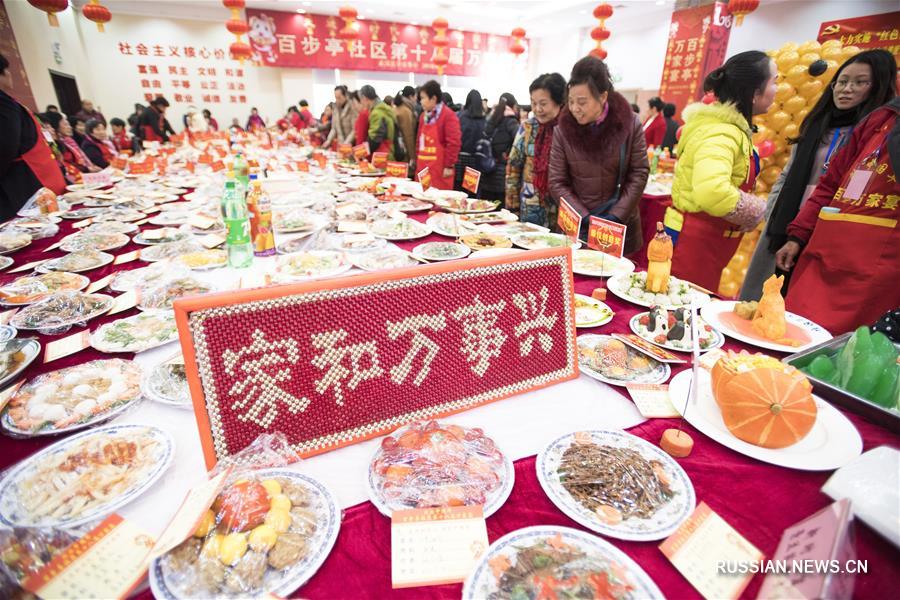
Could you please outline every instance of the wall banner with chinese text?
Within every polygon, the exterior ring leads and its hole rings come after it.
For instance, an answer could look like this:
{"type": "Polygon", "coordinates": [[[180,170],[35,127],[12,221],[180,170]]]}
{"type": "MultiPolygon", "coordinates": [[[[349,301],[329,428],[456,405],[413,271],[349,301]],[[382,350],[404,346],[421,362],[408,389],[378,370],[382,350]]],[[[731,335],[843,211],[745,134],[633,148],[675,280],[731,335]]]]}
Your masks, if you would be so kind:
{"type": "MultiPolygon", "coordinates": [[[[397,71],[425,73],[438,73],[433,60],[436,48],[431,43],[434,33],[432,27],[373,20],[359,20],[359,37],[350,44],[337,36],[343,25],[342,19],[334,16],[252,9],[248,8],[246,14],[250,28],[249,37],[254,62],[263,66],[380,71],[397,71]]],[[[452,76],[477,76],[488,59],[500,58],[511,61],[513,55],[509,53],[510,39],[506,36],[455,30],[447,30],[450,43],[445,54],[450,61],[444,68],[444,74],[452,76]]]]}
{"type": "Polygon", "coordinates": [[[522,256],[476,259],[319,281],[220,293],[178,300],[174,308],[207,467],[247,447],[260,433],[282,431],[300,455],[307,457],[382,434],[415,420],[435,418],[577,377],[571,254],[566,248],[530,252],[522,256]]]}
{"type": "Polygon", "coordinates": [[[884,49],[892,53],[899,64],[900,62],[900,11],[823,22],[820,27],[817,41],[821,43],[833,39],[840,40],[843,45],[857,46],[863,50],[884,49]]]}
{"type": "Polygon", "coordinates": [[[676,118],[680,118],[681,111],[689,104],[700,99],[703,94],[703,81],[707,74],[724,63],[733,18],[725,2],[715,2],[711,4],[673,11],[669,32],[669,36],[659,94],[667,103],[674,103],[677,109],[676,118]]]}

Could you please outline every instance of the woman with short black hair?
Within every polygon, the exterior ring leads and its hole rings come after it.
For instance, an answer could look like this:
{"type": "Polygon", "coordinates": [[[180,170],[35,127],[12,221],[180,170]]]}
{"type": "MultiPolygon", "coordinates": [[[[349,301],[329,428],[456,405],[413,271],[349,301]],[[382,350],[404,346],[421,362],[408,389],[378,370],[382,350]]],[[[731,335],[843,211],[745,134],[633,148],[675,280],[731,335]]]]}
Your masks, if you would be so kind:
{"type": "Polygon", "coordinates": [[[92,163],[102,169],[107,167],[116,154],[115,148],[109,140],[107,134],[105,125],[97,119],[91,119],[86,124],[86,132],[81,147],[85,154],[92,163]]]}

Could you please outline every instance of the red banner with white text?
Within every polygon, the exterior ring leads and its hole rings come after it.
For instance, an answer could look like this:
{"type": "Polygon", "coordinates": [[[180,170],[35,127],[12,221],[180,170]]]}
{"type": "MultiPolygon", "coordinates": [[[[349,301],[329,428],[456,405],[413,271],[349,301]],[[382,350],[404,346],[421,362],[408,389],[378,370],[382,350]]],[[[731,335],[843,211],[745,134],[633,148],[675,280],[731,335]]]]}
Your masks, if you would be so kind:
{"type": "MultiPolygon", "coordinates": [[[[310,68],[336,68],[377,71],[409,71],[423,73],[438,72],[434,61],[436,47],[431,44],[434,33],[432,27],[372,20],[358,20],[359,37],[351,42],[339,38],[338,34],[345,24],[339,17],[252,9],[246,9],[250,29],[249,36],[255,63],[266,66],[310,68]]],[[[448,29],[449,46],[443,52],[449,61],[444,70],[444,74],[456,76],[478,76],[485,64],[499,59],[513,61],[513,55],[509,52],[510,38],[505,36],[448,29]]]]}
{"type": "Polygon", "coordinates": [[[879,49],[884,49],[892,53],[900,64],[900,11],[822,22],[817,39],[820,43],[833,39],[840,40],[843,45],[854,45],[864,50],[879,49]]]}
{"type": "Polygon", "coordinates": [[[716,2],[706,5],[673,12],[659,95],[666,102],[675,104],[677,119],[686,105],[700,99],[703,94],[703,81],[708,73],[724,63],[733,18],[725,2],[716,2]]]}

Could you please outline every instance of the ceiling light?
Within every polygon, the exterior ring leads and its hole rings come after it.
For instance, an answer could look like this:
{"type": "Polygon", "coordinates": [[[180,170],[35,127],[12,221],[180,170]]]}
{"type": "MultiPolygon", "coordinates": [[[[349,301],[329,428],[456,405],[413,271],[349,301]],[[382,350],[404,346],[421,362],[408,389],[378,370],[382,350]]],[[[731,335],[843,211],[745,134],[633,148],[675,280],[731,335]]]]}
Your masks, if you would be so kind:
{"type": "Polygon", "coordinates": [[[307,11],[301,8],[297,8],[295,12],[298,14],[305,14],[307,11]]]}

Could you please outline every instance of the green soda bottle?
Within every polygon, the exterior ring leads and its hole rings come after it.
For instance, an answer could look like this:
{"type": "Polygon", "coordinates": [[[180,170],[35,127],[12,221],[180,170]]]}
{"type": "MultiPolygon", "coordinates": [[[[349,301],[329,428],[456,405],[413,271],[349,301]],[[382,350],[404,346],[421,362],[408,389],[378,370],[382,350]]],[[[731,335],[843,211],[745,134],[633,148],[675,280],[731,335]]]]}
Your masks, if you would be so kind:
{"type": "Polygon", "coordinates": [[[224,218],[227,231],[226,243],[229,266],[236,268],[246,268],[252,264],[253,254],[253,248],[251,240],[249,216],[244,199],[236,188],[235,182],[227,181],[226,185],[225,194],[223,198],[224,218]]]}

